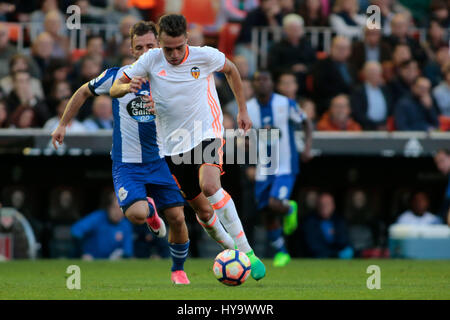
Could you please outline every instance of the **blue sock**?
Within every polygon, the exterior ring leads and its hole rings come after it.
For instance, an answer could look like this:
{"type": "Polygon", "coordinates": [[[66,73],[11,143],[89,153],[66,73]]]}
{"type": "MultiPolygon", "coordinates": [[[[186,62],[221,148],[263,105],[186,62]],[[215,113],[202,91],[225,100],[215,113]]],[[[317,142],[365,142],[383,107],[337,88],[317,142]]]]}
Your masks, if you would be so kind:
{"type": "Polygon", "coordinates": [[[278,251],[276,252],[281,252],[288,253],[285,243],[282,233],[282,228],[277,228],[279,229],[269,230],[267,232],[269,241],[272,246],[273,247],[278,251]]]}
{"type": "Polygon", "coordinates": [[[186,259],[188,254],[189,246],[190,241],[188,240],[186,243],[182,244],[173,244],[169,243],[169,248],[173,263],[171,270],[174,271],[180,270],[184,270],[184,263],[186,259]]]}
{"type": "Polygon", "coordinates": [[[148,201],[149,211],[148,217],[153,217],[155,213],[155,209],[151,203],[149,202],[148,201]]]}

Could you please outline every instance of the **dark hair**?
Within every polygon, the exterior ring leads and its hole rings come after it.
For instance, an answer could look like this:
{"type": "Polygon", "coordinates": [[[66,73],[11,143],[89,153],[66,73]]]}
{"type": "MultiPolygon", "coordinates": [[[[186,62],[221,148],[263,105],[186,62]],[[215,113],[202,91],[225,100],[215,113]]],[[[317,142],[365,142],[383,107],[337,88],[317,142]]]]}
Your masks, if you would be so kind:
{"type": "Polygon", "coordinates": [[[450,149],[444,148],[440,148],[442,149],[438,149],[435,154],[442,153],[443,153],[447,156],[450,156],[450,149]]]}
{"type": "Polygon", "coordinates": [[[187,23],[185,18],[183,15],[173,14],[169,14],[161,17],[158,23],[160,36],[163,32],[172,37],[176,37],[187,34],[187,23]]]}
{"type": "Polygon", "coordinates": [[[152,21],[139,21],[130,28],[129,34],[132,42],[135,35],[136,36],[141,36],[146,34],[150,32],[154,34],[155,38],[159,35],[158,34],[156,26],[152,21]]]}
{"type": "Polygon", "coordinates": [[[18,60],[22,60],[26,61],[29,70],[30,62],[27,56],[19,53],[17,53],[12,56],[9,61],[9,69],[11,73],[11,71],[13,66],[17,61],[18,60]]]}

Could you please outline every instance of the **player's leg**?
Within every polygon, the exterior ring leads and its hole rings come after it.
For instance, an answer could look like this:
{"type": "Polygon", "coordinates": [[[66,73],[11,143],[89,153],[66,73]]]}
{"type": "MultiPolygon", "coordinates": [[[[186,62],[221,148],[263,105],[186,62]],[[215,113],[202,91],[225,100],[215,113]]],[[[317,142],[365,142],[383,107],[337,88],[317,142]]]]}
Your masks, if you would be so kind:
{"type": "Polygon", "coordinates": [[[174,164],[171,157],[166,157],[166,161],[169,167],[175,181],[186,200],[191,206],[196,213],[197,220],[207,234],[221,246],[229,249],[234,248],[234,242],[233,240],[220,223],[216,223],[218,220],[216,215],[210,204],[206,198],[202,193],[198,181],[198,169],[196,164],[174,164]]]}
{"type": "Polygon", "coordinates": [[[210,203],[203,193],[201,193],[192,200],[188,201],[189,204],[193,209],[196,213],[197,220],[198,222],[209,236],[225,249],[234,249],[234,242],[230,235],[227,232],[222,225],[210,203]]]}
{"type": "Polygon", "coordinates": [[[185,202],[176,184],[164,159],[161,159],[150,164],[147,169],[150,173],[147,186],[148,194],[153,197],[155,204],[159,211],[164,213],[169,227],[169,233],[168,238],[170,254],[172,259],[171,278],[175,284],[190,284],[184,269],[184,263],[188,255],[189,243],[188,231],[185,220],[184,211],[184,206],[185,202]]]}
{"type": "Polygon", "coordinates": [[[223,225],[234,241],[238,249],[239,250],[247,254],[250,259],[252,267],[251,274],[254,279],[259,280],[265,276],[265,267],[261,260],[257,258],[248,242],[235,206],[234,202],[230,196],[222,187],[220,181],[221,170],[217,165],[207,164],[203,164],[199,170],[199,182],[201,190],[211,204],[223,225]]]}
{"type": "Polygon", "coordinates": [[[127,164],[114,162],[112,173],[115,192],[122,210],[131,223],[136,224],[144,224],[146,221],[150,230],[154,232],[159,237],[164,237],[166,233],[164,222],[158,215],[153,205],[148,201],[145,185],[145,181],[136,178],[141,177],[142,169],[139,164],[127,164]],[[150,225],[152,222],[153,228],[150,225]]]}
{"type": "Polygon", "coordinates": [[[282,175],[276,177],[271,189],[269,198],[268,207],[272,212],[281,216],[283,220],[283,230],[286,235],[290,235],[297,229],[298,225],[298,207],[297,203],[293,200],[289,200],[295,183],[296,177],[295,175],[282,175]]]}

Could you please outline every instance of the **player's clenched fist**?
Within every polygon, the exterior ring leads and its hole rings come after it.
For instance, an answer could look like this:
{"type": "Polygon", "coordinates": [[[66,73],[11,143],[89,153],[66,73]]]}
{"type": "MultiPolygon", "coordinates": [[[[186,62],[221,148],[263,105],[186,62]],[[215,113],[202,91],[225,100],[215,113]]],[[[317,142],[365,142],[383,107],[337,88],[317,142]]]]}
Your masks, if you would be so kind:
{"type": "Polygon", "coordinates": [[[141,88],[143,84],[147,81],[145,78],[141,77],[133,77],[129,84],[129,92],[133,93],[137,93],[141,88]]]}
{"type": "Polygon", "coordinates": [[[246,113],[239,112],[237,116],[238,128],[241,129],[243,129],[245,133],[246,132],[252,127],[252,122],[248,114],[246,113]]]}

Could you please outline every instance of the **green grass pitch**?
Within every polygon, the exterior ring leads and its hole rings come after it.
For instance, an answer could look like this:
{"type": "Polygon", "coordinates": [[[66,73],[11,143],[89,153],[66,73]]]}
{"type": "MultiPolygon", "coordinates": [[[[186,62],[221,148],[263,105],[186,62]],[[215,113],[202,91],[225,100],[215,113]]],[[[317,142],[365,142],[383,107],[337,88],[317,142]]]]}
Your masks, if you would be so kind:
{"type": "Polygon", "coordinates": [[[271,260],[266,259],[267,275],[263,280],[257,282],[250,278],[240,287],[227,287],[216,280],[212,272],[213,259],[188,259],[185,268],[191,281],[189,286],[175,286],[170,281],[170,260],[152,260],[97,261],[89,262],[77,260],[54,260],[16,261],[0,263],[0,299],[165,299],[170,300],[199,299],[204,300],[213,299],[228,300],[251,299],[296,299],[450,299],[450,261],[384,260],[315,260],[301,259],[293,260],[286,268],[273,268],[271,260]],[[68,265],[78,265],[81,270],[81,290],[68,290],[65,282],[69,276],[66,272],[68,265]],[[369,290],[366,285],[367,279],[372,275],[366,273],[368,265],[379,265],[381,272],[381,289],[369,290]]]}

